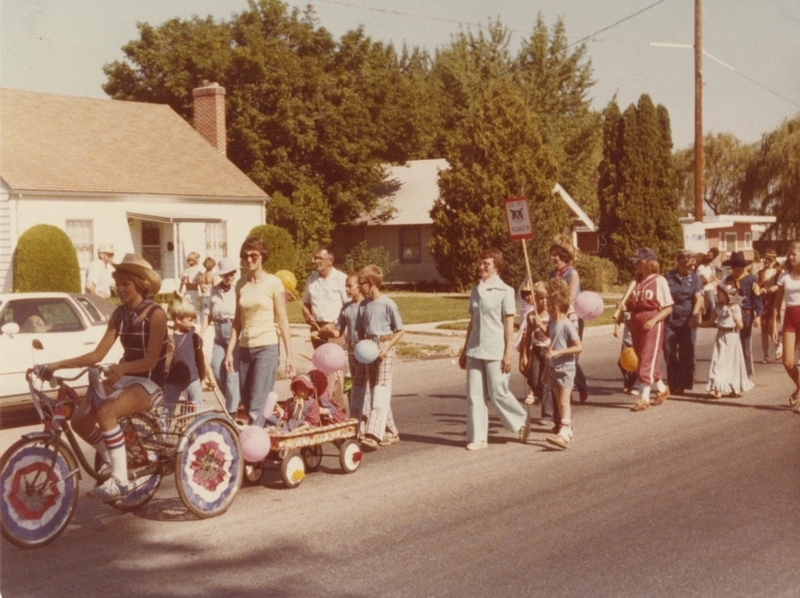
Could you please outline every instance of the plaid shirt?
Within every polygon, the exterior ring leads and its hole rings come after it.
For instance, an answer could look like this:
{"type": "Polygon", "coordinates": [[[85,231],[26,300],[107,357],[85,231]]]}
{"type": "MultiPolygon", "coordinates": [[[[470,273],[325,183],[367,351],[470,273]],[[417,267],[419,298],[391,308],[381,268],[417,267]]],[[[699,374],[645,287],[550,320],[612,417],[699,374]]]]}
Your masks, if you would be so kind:
{"type": "MultiPolygon", "coordinates": [[[[125,305],[118,306],[112,316],[113,324],[124,350],[124,354],[121,362],[131,362],[145,358],[150,335],[150,324],[153,313],[163,309],[148,299],[144,301],[134,310],[125,305]]],[[[159,359],[155,367],[148,371],[127,374],[152,380],[162,388],[165,384],[167,375],[166,366],[166,360],[168,341],[166,331],[165,332],[159,355],[159,359]]]]}

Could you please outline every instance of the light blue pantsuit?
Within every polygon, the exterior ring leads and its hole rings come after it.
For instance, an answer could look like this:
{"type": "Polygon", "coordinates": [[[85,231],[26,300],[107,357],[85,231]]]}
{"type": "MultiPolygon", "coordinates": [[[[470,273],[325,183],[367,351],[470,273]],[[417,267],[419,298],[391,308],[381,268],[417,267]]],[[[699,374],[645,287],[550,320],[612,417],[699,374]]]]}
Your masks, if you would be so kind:
{"type": "Polygon", "coordinates": [[[525,409],[511,392],[509,388],[510,373],[502,373],[500,360],[487,360],[474,358],[467,356],[467,442],[474,442],[488,441],[488,400],[492,403],[499,413],[502,424],[508,431],[517,432],[525,425],[528,415],[525,409]]]}

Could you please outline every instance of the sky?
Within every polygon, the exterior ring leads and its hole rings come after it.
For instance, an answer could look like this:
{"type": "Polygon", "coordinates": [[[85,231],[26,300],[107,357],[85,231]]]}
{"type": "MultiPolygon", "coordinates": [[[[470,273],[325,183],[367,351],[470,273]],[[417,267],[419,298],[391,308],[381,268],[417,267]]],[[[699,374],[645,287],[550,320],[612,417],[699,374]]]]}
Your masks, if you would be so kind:
{"type": "MultiPolygon", "coordinates": [[[[592,35],[586,42],[596,82],[590,93],[594,109],[602,109],[615,95],[622,111],[644,93],[669,110],[675,149],[691,146],[694,136],[694,0],[376,0],[312,0],[320,24],[338,38],[359,25],[374,40],[427,48],[431,53],[444,46],[460,31],[477,31],[491,19],[498,20],[512,32],[511,52],[515,54],[522,40],[529,36],[540,11],[549,27],[562,16],[570,43],[592,35]]],[[[224,20],[248,8],[244,0],[0,0],[0,87],[105,98],[103,65],[124,58],[121,47],[129,41],[138,38],[137,21],[158,25],[171,18],[187,19],[194,15],[224,20]]],[[[702,0],[703,48],[708,54],[703,63],[703,128],[705,133],[731,133],[746,143],[754,142],[800,112],[800,0],[702,0]]],[[[303,9],[309,2],[288,0],[287,5],[303,9]]]]}

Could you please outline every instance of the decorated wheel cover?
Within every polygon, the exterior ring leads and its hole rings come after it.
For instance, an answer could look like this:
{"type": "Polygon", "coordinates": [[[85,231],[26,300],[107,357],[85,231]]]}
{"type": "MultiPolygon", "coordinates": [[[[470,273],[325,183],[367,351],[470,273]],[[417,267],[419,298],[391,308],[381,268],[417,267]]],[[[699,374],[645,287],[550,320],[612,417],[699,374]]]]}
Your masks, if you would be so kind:
{"type": "Polygon", "coordinates": [[[241,456],[236,449],[236,441],[230,428],[221,421],[210,420],[199,425],[190,435],[190,440],[181,455],[179,473],[187,499],[201,511],[213,512],[223,506],[230,496],[238,490],[239,481],[233,477],[239,471],[241,456]]]}
{"type": "Polygon", "coordinates": [[[58,530],[70,516],[74,494],[78,491],[77,484],[77,476],[71,474],[69,464],[59,452],[51,469],[53,451],[42,446],[25,446],[10,457],[0,482],[2,490],[2,500],[0,504],[4,524],[10,533],[22,539],[33,543],[45,539],[58,530]]]}

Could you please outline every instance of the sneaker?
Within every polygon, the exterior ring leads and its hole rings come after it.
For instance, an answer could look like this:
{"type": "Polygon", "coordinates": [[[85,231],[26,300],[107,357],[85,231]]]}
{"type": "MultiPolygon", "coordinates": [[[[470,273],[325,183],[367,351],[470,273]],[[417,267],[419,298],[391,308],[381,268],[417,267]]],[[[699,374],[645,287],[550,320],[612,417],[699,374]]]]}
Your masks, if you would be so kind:
{"type": "Polygon", "coordinates": [[[783,354],[783,347],[782,343],[779,343],[776,347],[776,356],[775,360],[779,362],[782,358],[783,354]]]}
{"type": "Polygon", "coordinates": [[[361,442],[362,445],[377,451],[380,445],[378,441],[374,438],[370,436],[366,436],[361,442]]]}
{"type": "Polygon", "coordinates": [[[399,434],[395,435],[386,435],[383,440],[379,441],[379,446],[387,446],[399,442],[400,440],[399,434]]]}
{"type": "Polygon", "coordinates": [[[573,436],[571,428],[565,427],[562,426],[557,434],[549,435],[546,437],[546,441],[550,444],[561,449],[567,449],[570,445],[573,436]]]}
{"type": "Polygon", "coordinates": [[[656,396],[652,402],[653,406],[658,406],[664,403],[665,400],[669,397],[670,393],[669,385],[668,387],[667,385],[663,391],[658,392],[656,396]]]}
{"type": "Polygon", "coordinates": [[[475,451],[487,448],[489,443],[486,441],[477,441],[475,442],[471,442],[467,444],[466,449],[470,451],[475,451]]]}
{"type": "Polygon", "coordinates": [[[650,406],[650,402],[644,399],[640,399],[630,410],[635,412],[647,410],[650,406]]]}
{"type": "Polygon", "coordinates": [[[122,484],[117,478],[112,476],[104,482],[89,492],[88,497],[105,502],[115,502],[124,499],[127,495],[128,490],[127,485],[122,484]]]}

